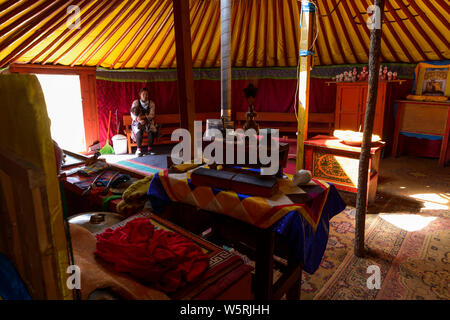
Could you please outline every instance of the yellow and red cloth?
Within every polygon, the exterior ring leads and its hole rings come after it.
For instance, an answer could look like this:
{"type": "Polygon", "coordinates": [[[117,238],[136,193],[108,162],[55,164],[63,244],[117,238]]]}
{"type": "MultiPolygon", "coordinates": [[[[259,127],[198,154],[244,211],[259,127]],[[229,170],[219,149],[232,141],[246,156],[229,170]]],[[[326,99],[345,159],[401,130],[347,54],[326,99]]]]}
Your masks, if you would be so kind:
{"type": "Polygon", "coordinates": [[[166,170],[155,175],[150,184],[148,194],[153,210],[157,213],[163,211],[166,206],[172,202],[180,202],[194,206],[201,209],[229,216],[260,228],[274,227],[275,231],[287,238],[294,251],[305,264],[305,270],[312,273],[317,269],[324,252],[328,238],[328,225],[331,218],[345,209],[345,204],[332,184],[319,180],[313,179],[309,184],[299,187],[292,185],[291,180],[287,177],[279,180],[279,191],[270,198],[250,196],[227,190],[222,190],[204,186],[195,186],[190,181],[190,172],[171,174],[166,170]]]}

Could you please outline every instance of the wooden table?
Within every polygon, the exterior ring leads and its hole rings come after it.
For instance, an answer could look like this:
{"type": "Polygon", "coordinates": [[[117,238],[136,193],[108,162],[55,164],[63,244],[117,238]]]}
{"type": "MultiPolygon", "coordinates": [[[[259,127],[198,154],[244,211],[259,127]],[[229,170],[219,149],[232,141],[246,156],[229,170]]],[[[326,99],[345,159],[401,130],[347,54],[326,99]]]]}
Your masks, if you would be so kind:
{"type": "Polygon", "coordinates": [[[317,268],[325,248],[324,239],[328,239],[328,227],[329,219],[343,210],[346,206],[334,188],[323,181],[312,181],[307,185],[300,187],[292,186],[288,179],[279,180],[279,191],[271,198],[252,197],[237,194],[229,190],[219,190],[205,186],[193,187],[189,179],[190,172],[169,174],[168,172],[161,172],[152,179],[148,194],[154,211],[166,219],[172,221],[196,234],[205,234],[204,230],[211,229],[211,241],[234,247],[255,261],[254,293],[257,300],[270,300],[281,299],[285,293],[288,299],[297,300],[300,295],[300,285],[302,269],[309,270],[312,274],[317,268]],[[273,267],[277,264],[281,265],[283,276],[273,285],[273,267]],[[314,254],[304,250],[305,246],[310,246],[316,240],[314,254]],[[274,254],[283,259],[277,259],[274,254]]]}
{"type": "MultiPolygon", "coordinates": [[[[305,169],[311,171],[313,178],[321,179],[334,184],[338,189],[355,193],[357,194],[359,162],[361,152],[361,148],[347,145],[342,143],[340,139],[329,136],[317,136],[304,142],[305,148],[305,169]]],[[[376,196],[381,152],[384,146],[382,141],[378,146],[371,148],[369,164],[368,195],[368,202],[373,202],[376,196]]]]}
{"type": "Polygon", "coordinates": [[[415,133],[442,137],[442,142],[439,163],[443,167],[450,158],[449,138],[450,134],[450,103],[446,102],[432,102],[401,100],[397,100],[396,102],[398,106],[394,138],[393,155],[397,157],[398,141],[399,137],[402,132],[409,133],[415,133]]]}

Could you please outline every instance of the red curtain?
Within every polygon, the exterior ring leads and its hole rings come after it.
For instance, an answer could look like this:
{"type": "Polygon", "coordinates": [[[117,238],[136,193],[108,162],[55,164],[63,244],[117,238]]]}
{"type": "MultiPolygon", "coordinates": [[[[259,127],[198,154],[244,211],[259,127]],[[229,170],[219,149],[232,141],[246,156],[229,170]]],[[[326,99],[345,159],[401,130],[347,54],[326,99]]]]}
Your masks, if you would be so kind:
{"type": "MultiPolygon", "coordinates": [[[[112,112],[110,138],[116,134],[117,126],[114,112],[118,109],[118,119],[121,126],[122,115],[130,113],[130,108],[133,101],[138,98],[138,93],[141,88],[148,87],[150,94],[150,98],[156,103],[156,112],[162,114],[179,113],[177,86],[177,81],[139,82],[127,82],[102,80],[97,79],[97,87],[100,139],[101,143],[105,143],[109,110],[112,112]]],[[[258,93],[255,101],[256,111],[265,112],[282,112],[293,113],[296,102],[295,95],[297,83],[297,79],[246,79],[246,80],[232,80],[232,106],[234,112],[247,111],[248,105],[243,90],[250,82],[258,88],[258,93]]],[[[217,112],[221,105],[221,85],[219,80],[200,79],[194,81],[195,93],[196,112],[217,112]]],[[[325,84],[331,79],[312,78],[310,88],[310,113],[331,113],[335,111],[336,86],[325,84]]],[[[413,80],[408,80],[395,90],[393,99],[404,97],[410,92],[413,80]]],[[[119,133],[123,133],[123,129],[120,125],[119,133]]]]}

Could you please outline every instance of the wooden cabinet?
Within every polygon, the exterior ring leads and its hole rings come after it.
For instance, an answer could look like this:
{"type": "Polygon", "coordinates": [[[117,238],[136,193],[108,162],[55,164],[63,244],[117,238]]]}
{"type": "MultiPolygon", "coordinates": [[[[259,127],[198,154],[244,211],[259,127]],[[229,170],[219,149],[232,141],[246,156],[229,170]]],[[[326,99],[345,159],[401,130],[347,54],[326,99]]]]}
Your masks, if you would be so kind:
{"type": "Polygon", "coordinates": [[[442,138],[441,149],[439,161],[441,166],[445,166],[446,162],[450,161],[450,149],[449,145],[450,137],[450,103],[446,102],[430,102],[403,100],[397,100],[396,102],[398,106],[393,147],[393,156],[397,155],[398,140],[400,133],[411,133],[419,135],[425,139],[430,138],[426,136],[428,135],[442,138]]]}
{"type": "MultiPolygon", "coordinates": [[[[368,82],[361,82],[349,83],[341,82],[337,84],[336,108],[335,113],[335,129],[342,130],[362,131],[364,128],[364,121],[368,91],[368,82]]],[[[391,91],[395,82],[379,82],[378,94],[373,133],[380,136],[389,146],[392,142],[394,126],[394,118],[391,103],[391,91]]]]}

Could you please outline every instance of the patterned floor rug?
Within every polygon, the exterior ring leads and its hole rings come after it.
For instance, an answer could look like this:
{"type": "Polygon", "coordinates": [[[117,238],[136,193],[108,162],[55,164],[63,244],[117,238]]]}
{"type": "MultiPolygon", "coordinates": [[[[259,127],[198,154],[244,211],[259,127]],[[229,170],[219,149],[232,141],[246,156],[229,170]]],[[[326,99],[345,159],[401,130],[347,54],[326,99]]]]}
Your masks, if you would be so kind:
{"type": "Polygon", "coordinates": [[[333,218],[331,222],[328,246],[320,267],[314,275],[303,273],[301,299],[310,300],[375,300],[384,299],[389,300],[450,299],[449,285],[450,281],[450,225],[449,212],[442,210],[427,213],[413,214],[403,214],[399,213],[389,214],[367,215],[366,224],[366,238],[367,254],[365,258],[358,258],[354,256],[353,249],[355,218],[355,208],[348,207],[345,211],[333,218]],[[381,276],[381,289],[369,289],[367,283],[372,273],[367,273],[369,266],[378,266],[381,276]]]}

